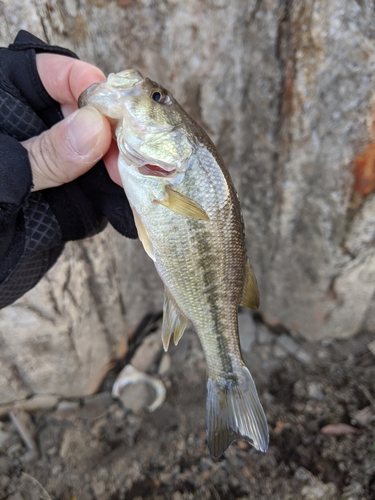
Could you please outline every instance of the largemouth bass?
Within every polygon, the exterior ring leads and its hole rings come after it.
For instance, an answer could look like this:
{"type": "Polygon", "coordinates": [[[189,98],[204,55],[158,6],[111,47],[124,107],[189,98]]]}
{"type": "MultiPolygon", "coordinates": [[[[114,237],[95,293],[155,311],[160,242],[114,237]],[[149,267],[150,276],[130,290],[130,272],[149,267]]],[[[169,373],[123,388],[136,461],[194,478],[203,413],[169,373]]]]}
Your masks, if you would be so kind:
{"type": "Polygon", "coordinates": [[[241,357],[238,332],[238,305],[258,308],[258,292],[256,280],[246,254],[243,223],[238,197],[228,172],[209,137],[189,116],[166,89],[134,70],[127,70],[116,74],[110,74],[106,82],[92,85],[80,97],[79,106],[91,105],[110,120],[119,148],[118,167],[126,194],[131,206],[140,239],[147,253],[153,261],[165,287],[164,314],[162,329],[163,347],[167,350],[172,336],[176,346],[190,320],[198,333],[205,355],[208,369],[206,426],[209,450],[213,457],[219,457],[233,441],[241,439],[250,442],[257,450],[266,451],[268,444],[268,431],[267,422],[251,375],[241,357]]]}

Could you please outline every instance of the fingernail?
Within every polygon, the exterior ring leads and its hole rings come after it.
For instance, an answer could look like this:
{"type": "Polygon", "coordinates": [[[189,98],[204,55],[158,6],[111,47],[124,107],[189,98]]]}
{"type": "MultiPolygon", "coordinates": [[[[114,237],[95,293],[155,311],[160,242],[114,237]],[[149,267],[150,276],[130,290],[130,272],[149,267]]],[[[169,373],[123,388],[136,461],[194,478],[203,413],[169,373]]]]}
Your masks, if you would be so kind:
{"type": "Polygon", "coordinates": [[[102,120],[100,114],[95,108],[89,106],[78,110],[73,114],[69,123],[68,124],[68,135],[71,146],[79,155],[87,156],[90,152],[98,143],[102,129],[102,120]]]}

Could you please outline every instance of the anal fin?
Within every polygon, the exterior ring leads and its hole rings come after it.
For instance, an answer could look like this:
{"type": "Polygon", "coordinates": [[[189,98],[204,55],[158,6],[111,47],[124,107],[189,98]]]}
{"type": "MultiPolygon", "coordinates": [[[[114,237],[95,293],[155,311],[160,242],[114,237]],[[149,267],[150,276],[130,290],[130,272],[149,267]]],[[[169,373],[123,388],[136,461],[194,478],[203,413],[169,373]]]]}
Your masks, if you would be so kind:
{"type": "Polygon", "coordinates": [[[188,319],[183,315],[175,305],[172,300],[168,292],[165,291],[163,311],[162,338],[163,346],[165,351],[167,351],[169,346],[170,340],[173,334],[174,344],[177,345],[183,334],[185,330],[188,323],[188,319]]]}
{"type": "Polygon", "coordinates": [[[245,275],[244,282],[243,293],[240,305],[246,307],[257,310],[259,306],[259,297],[257,281],[254,273],[248,260],[247,259],[245,267],[245,275]]]}

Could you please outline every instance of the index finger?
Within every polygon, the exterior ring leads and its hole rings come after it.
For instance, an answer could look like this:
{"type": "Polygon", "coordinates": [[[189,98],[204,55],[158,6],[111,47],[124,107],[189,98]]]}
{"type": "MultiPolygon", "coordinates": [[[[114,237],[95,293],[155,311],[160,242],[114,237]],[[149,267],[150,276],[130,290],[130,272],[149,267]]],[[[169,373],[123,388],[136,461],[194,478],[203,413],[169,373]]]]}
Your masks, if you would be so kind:
{"type": "Polygon", "coordinates": [[[100,69],[88,63],[70,57],[54,54],[42,53],[36,55],[36,64],[39,76],[44,87],[50,96],[62,105],[71,105],[76,106],[79,95],[88,87],[92,84],[100,82],[105,80],[105,76],[100,69]]]}

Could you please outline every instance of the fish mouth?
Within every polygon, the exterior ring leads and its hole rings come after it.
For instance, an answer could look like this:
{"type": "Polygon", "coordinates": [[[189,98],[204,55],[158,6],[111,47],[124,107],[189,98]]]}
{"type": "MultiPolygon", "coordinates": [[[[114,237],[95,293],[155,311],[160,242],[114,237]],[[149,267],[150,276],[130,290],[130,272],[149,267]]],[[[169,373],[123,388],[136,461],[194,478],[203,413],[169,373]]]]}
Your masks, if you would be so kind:
{"type": "Polygon", "coordinates": [[[158,165],[154,164],[150,164],[148,163],[139,167],[138,168],[139,173],[146,176],[161,177],[169,177],[173,176],[176,172],[176,168],[170,171],[164,169],[158,165]]]}
{"type": "Polygon", "coordinates": [[[107,80],[103,82],[93,84],[81,93],[78,99],[78,107],[81,108],[87,105],[91,105],[95,107],[104,115],[110,118],[117,119],[121,118],[123,111],[122,101],[124,97],[142,95],[142,88],[141,84],[145,81],[141,73],[136,70],[130,69],[116,74],[113,73],[109,74],[107,80]]]}
{"type": "Polygon", "coordinates": [[[140,154],[125,142],[122,147],[120,146],[121,152],[128,163],[128,164],[132,165],[137,168],[139,173],[145,176],[160,177],[172,177],[176,175],[177,170],[176,166],[167,163],[162,161],[151,158],[146,157],[140,154]]]}

